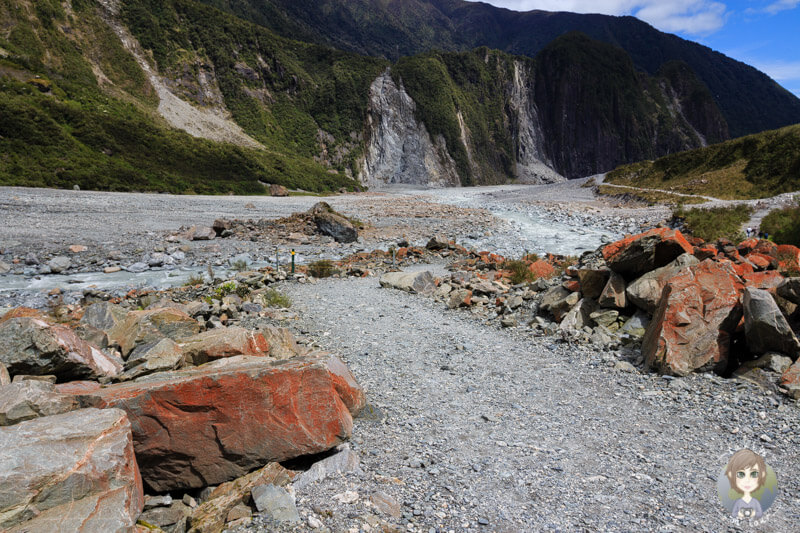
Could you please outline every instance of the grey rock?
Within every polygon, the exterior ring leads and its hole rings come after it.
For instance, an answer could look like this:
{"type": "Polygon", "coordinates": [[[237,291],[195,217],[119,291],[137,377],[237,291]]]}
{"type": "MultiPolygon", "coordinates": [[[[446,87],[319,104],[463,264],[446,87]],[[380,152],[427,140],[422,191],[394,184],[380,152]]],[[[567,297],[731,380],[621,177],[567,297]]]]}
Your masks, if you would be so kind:
{"type": "Polygon", "coordinates": [[[25,260],[25,264],[34,266],[40,264],[40,261],[38,257],[35,253],[31,252],[26,255],[25,260]]]}
{"type": "Polygon", "coordinates": [[[688,254],[683,254],[672,262],[665,266],[646,273],[628,285],[626,293],[629,302],[635,305],[639,308],[651,314],[654,313],[660,299],[664,287],[671,278],[685,268],[699,263],[699,261],[695,256],[688,254]]]}
{"type": "Polygon", "coordinates": [[[11,270],[11,265],[2,261],[0,261],[0,275],[9,273],[11,270]]]}
{"type": "Polygon", "coordinates": [[[471,297],[472,293],[469,289],[456,289],[448,294],[447,300],[447,304],[448,308],[453,309],[463,306],[469,305],[466,303],[467,299],[471,297]]]}
{"type": "Polygon", "coordinates": [[[89,378],[114,377],[122,371],[122,362],[83,341],[70,329],[59,326],[53,326],[35,318],[23,317],[8,320],[0,325],[0,337],[3,341],[0,345],[0,362],[4,363],[12,374],[25,374],[40,375],[53,374],[64,380],[89,378]]]}
{"type": "Polygon", "coordinates": [[[134,455],[130,421],[124,411],[117,409],[82,409],[72,412],[30,420],[0,430],[0,529],[18,531],[65,531],[86,533],[104,531],[132,531],[143,506],[143,496],[134,455]]]}
{"type": "Polygon", "coordinates": [[[145,511],[140,515],[139,520],[155,525],[163,529],[178,523],[185,519],[191,515],[191,509],[181,501],[175,501],[167,506],[153,507],[145,511]]]}
{"type": "Polygon", "coordinates": [[[11,377],[4,363],[0,362],[0,386],[7,385],[11,383],[11,377]]]}
{"type": "Polygon", "coordinates": [[[792,364],[792,360],[790,358],[778,353],[769,352],[754,360],[745,362],[737,369],[736,373],[746,372],[755,368],[765,369],[782,375],[792,364]]]}
{"type": "Polygon", "coordinates": [[[200,241],[213,240],[217,235],[214,229],[210,227],[195,227],[191,233],[191,240],[200,241]]]}
{"type": "Polygon", "coordinates": [[[359,473],[363,473],[358,455],[350,449],[349,445],[346,444],[340,447],[341,451],[331,456],[313,464],[309,470],[301,474],[294,480],[293,485],[296,490],[301,490],[311,484],[322,480],[332,475],[350,472],[359,473]]]}
{"type": "Polygon", "coordinates": [[[71,262],[69,258],[65,256],[56,256],[46,263],[52,273],[60,273],[66,270],[71,266],[71,262]]]}
{"type": "Polygon", "coordinates": [[[647,327],[650,321],[649,315],[638,309],[637,312],[628,320],[625,323],[619,330],[619,334],[624,334],[636,341],[643,339],[647,327]]]}
{"type": "Polygon", "coordinates": [[[35,418],[60,414],[75,410],[80,406],[74,396],[64,395],[57,392],[54,384],[41,381],[31,381],[27,380],[0,387],[0,426],[8,426],[35,418]]]}
{"type": "Polygon", "coordinates": [[[779,352],[788,356],[793,360],[797,360],[800,349],[800,343],[771,295],[767,291],[747,287],[743,295],[743,300],[746,342],[752,353],[761,354],[771,351],[779,352]]]}
{"type": "Polygon", "coordinates": [[[390,272],[385,274],[380,278],[379,282],[382,287],[388,287],[406,291],[427,295],[432,294],[436,289],[435,279],[430,271],[423,271],[421,272],[390,272]]]}
{"type": "Polygon", "coordinates": [[[149,270],[149,264],[142,262],[138,262],[124,268],[129,272],[134,273],[141,273],[149,270]]]}
{"type": "Polygon", "coordinates": [[[600,296],[607,283],[611,273],[610,269],[602,269],[598,270],[592,269],[580,269],[578,272],[581,288],[581,293],[586,297],[596,299],[600,296]]]}
{"type": "Polygon", "coordinates": [[[167,494],[168,495],[148,496],[145,497],[143,510],[148,510],[157,507],[169,507],[173,502],[173,498],[167,494]]]}
{"type": "Polygon", "coordinates": [[[318,202],[309,212],[313,218],[319,232],[334,238],[335,242],[346,243],[356,242],[358,238],[358,234],[357,230],[349,220],[343,216],[337,213],[325,202],[318,202]]]}
{"type": "Polygon", "coordinates": [[[135,379],[139,377],[157,372],[161,372],[179,369],[185,364],[185,357],[180,345],[170,339],[166,338],[137,346],[130,354],[125,364],[126,370],[118,379],[124,381],[135,379]]]}
{"type": "Polygon", "coordinates": [[[89,325],[101,330],[108,331],[125,318],[127,313],[121,306],[105,301],[92,304],[85,308],[83,316],[80,323],[89,325]]]}
{"type": "Polygon", "coordinates": [[[797,305],[800,305],[800,277],[786,278],[776,289],[777,294],[783,298],[797,305]]]}
{"type": "Polygon", "coordinates": [[[279,522],[300,522],[300,517],[294,499],[286,489],[272,485],[261,485],[253,488],[251,492],[253,500],[258,511],[267,515],[279,522]]]}
{"type": "Polygon", "coordinates": [[[595,301],[588,298],[584,298],[579,301],[577,305],[570,310],[564,317],[559,326],[559,330],[567,332],[573,332],[582,330],[583,328],[591,325],[592,321],[590,316],[595,310],[597,305],[595,301]]]}

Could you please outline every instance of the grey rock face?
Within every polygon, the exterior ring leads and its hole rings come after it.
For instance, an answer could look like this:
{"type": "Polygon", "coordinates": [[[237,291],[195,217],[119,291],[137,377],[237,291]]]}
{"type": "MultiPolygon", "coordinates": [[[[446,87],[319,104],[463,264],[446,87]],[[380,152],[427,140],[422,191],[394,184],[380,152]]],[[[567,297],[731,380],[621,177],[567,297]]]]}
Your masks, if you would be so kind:
{"type": "Polygon", "coordinates": [[[103,376],[112,377],[118,375],[122,369],[122,363],[80,339],[71,329],[50,325],[36,318],[23,317],[9,320],[0,325],[0,337],[3,341],[0,345],[0,361],[4,363],[12,374],[27,374],[38,375],[55,374],[61,379],[99,378],[103,376]]]}
{"type": "Polygon", "coordinates": [[[770,293],[762,289],[746,288],[744,292],[743,299],[746,341],[748,346],[753,353],[759,354],[771,351],[779,352],[796,360],[800,351],[800,344],[770,293]]]}
{"type": "Polygon", "coordinates": [[[143,504],[142,486],[134,454],[130,422],[124,412],[118,409],[82,409],[68,413],[40,418],[0,429],[0,530],[9,531],[60,531],[88,532],[107,531],[132,531],[143,504]]]}
{"type": "Polygon", "coordinates": [[[517,166],[516,167],[516,177],[520,182],[533,184],[554,183],[565,181],[564,177],[554,170],[552,162],[547,158],[544,148],[544,136],[542,127],[539,119],[537,106],[530,96],[530,88],[532,84],[525,70],[519,62],[515,60],[512,92],[509,102],[512,118],[516,123],[516,132],[515,141],[517,166]]]}
{"type": "Polygon", "coordinates": [[[388,69],[371,84],[367,120],[370,133],[367,145],[365,161],[358,181],[371,188],[396,183],[437,187],[460,186],[460,180],[453,161],[441,136],[432,141],[425,125],[417,122],[414,116],[416,105],[401,85],[397,87],[388,69]]]}
{"type": "Polygon", "coordinates": [[[100,330],[107,331],[114,327],[118,323],[125,319],[126,311],[118,305],[108,302],[100,302],[87,306],[81,319],[81,323],[92,326],[100,330]]]}
{"type": "Polygon", "coordinates": [[[413,272],[409,273],[403,272],[392,272],[384,274],[380,279],[379,283],[383,287],[389,287],[410,292],[414,292],[427,295],[432,293],[437,289],[431,272],[427,271],[421,272],[413,272]]]}
{"type": "Polygon", "coordinates": [[[252,498],[259,512],[265,513],[269,515],[275,520],[281,522],[298,522],[300,517],[295,504],[294,498],[290,495],[286,489],[272,485],[261,485],[252,489],[252,498]]]}
{"type": "Polygon", "coordinates": [[[65,413],[77,409],[79,404],[74,397],[56,392],[55,385],[48,382],[27,380],[0,387],[0,426],[7,426],[35,418],[65,413]]]}
{"type": "Polygon", "coordinates": [[[338,473],[351,472],[361,472],[360,463],[358,455],[349,448],[349,445],[343,445],[340,452],[332,456],[317,462],[307,471],[298,476],[293,483],[294,488],[299,490],[313,483],[324,479],[330,475],[338,473]]]}

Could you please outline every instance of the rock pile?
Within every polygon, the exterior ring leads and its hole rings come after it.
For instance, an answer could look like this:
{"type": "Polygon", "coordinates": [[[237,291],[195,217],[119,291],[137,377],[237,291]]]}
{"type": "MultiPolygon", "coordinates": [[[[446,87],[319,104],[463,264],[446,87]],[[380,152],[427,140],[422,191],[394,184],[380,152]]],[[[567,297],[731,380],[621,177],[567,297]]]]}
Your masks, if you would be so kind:
{"type": "Polygon", "coordinates": [[[270,323],[277,312],[266,308],[271,273],[238,273],[237,280],[157,294],[131,294],[124,300],[104,300],[99,293],[59,315],[63,322],[30,309],[16,308],[0,318],[0,427],[0,492],[9,496],[0,503],[0,530],[132,531],[138,518],[169,531],[220,532],[227,523],[249,519],[254,508],[270,508],[287,493],[263,487],[286,485],[294,475],[276,462],[331,450],[351,437],[354,416],[365,406],[364,393],[345,364],[334,355],[307,349],[287,329],[270,323]],[[203,495],[201,506],[191,494],[176,502],[167,496],[145,499],[144,492],[198,493],[206,487],[217,487],[203,495]],[[196,296],[179,302],[181,296],[196,296]]]}
{"type": "MultiPolygon", "coordinates": [[[[800,362],[787,367],[774,361],[798,361],[800,346],[796,333],[800,324],[800,279],[783,276],[798,271],[799,249],[793,246],[777,246],[768,241],[751,239],[736,245],[727,241],[708,243],[683,237],[680,231],[658,228],[605,245],[579,259],[550,256],[542,260],[532,255],[516,262],[488,252],[467,255],[466,259],[453,264],[451,276],[429,282],[423,273],[383,276],[382,285],[420,292],[435,297],[451,308],[465,308],[486,321],[498,321],[502,327],[528,326],[545,334],[559,334],[567,340],[595,344],[608,350],[626,346],[640,349],[640,356],[633,361],[647,369],[674,376],[711,370],[727,377],[735,372],[763,383],[762,373],[779,371],[782,391],[800,399],[800,362]]],[[[766,381],[778,382],[775,375],[766,381]]]]}

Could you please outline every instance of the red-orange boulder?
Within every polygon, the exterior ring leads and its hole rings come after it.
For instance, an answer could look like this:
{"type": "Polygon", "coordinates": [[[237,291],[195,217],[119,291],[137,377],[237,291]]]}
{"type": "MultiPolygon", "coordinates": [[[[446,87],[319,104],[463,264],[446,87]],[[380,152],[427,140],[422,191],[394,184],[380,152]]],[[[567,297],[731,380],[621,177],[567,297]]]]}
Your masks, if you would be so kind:
{"type": "Polygon", "coordinates": [[[721,370],[727,365],[730,343],[730,335],[739,323],[743,313],[740,300],[743,285],[729,263],[715,263],[709,259],[695,266],[689,267],[669,280],[665,288],[658,306],[645,334],[642,349],[646,364],[662,373],[682,376],[694,371],[721,370]]]}
{"type": "Polygon", "coordinates": [[[755,252],[752,252],[746,256],[747,261],[751,263],[759,270],[765,270],[769,268],[773,265],[773,261],[777,267],[777,263],[774,257],[769,256],[755,252]]]}
{"type": "Polygon", "coordinates": [[[784,277],[777,271],[771,270],[773,271],[754,272],[754,273],[745,274],[741,276],[747,287],[769,290],[777,287],[784,281],[784,277]]]}
{"type": "Polygon", "coordinates": [[[626,275],[639,275],[665,265],[669,263],[684,253],[692,254],[695,250],[687,241],[680,231],[663,228],[656,228],[643,233],[609,244],[603,248],[602,254],[611,270],[626,275]]]}
{"type": "Polygon", "coordinates": [[[131,421],[136,454],[144,482],[155,492],[215,485],[236,478],[264,464],[328,450],[349,437],[352,430],[352,417],[364,404],[363,392],[345,365],[335,356],[320,354],[312,357],[302,357],[276,362],[264,357],[238,356],[220,360],[192,369],[154,374],[133,382],[115,385],[81,397],[82,402],[100,407],[116,407],[126,411],[131,421]]]}

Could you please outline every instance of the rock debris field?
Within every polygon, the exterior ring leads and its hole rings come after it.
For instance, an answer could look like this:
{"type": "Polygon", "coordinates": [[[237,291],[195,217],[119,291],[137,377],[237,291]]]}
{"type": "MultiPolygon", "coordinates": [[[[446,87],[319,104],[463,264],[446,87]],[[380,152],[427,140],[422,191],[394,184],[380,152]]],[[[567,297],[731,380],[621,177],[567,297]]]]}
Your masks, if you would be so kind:
{"type": "MultiPolygon", "coordinates": [[[[796,400],[742,378],[725,379],[707,371],[682,377],[662,376],[632,366],[624,349],[577,342],[521,324],[502,327],[469,309],[451,309],[439,300],[380,286],[376,276],[319,279],[316,283],[279,282],[272,285],[293,300],[292,310],[279,321],[305,343],[341,357],[365,391],[367,406],[355,420],[350,442],[343,445],[348,463],[323,479],[296,481],[290,486],[297,512],[292,521],[276,521],[277,512],[258,512],[229,531],[420,531],[424,532],[631,531],[795,531],[800,523],[800,411],[796,400]],[[744,447],[759,452],[778,475],[779,495],[762,519],[749,523],[732,520],[717,497],[717,481],[732,453],[744,447]]],[[[309,257],[343,256],[363,250],[384,249],[401,239],[422,245],[433,234],[507,253],[519,250],[519,226],[491,214],[496,211],[523,213],[532,211],[554,222],[582,226],[612,239],[653,226],[668,215],[661,209],[611,209],[576,183],[552,186],[435,191],[404,190],[326,199],[336,210],[367,223],[357,243],[342,244],[326,239],[260,235],[259,239],[218,239],[188,243],[167,238],[192,225],[210,226],[215,218],[275,219],[309,209],[318,198],[201,198],[0,188],[0,258],[9,269],[0,280],[37,276],[37,265],[13,260],[35,253],[40,264],[65,253],[71,260],[65,275],[145,262],[155,253],[183,252],[185,259],[174,268],[220,266],[243,252],[260,261],[278,244],[298,247],[309,257]],[[70,255],[69,245],[85,245],[88,250],[70,255]]],[[[5,291],[2,306],[44,301],[29,290],[5,291]]],[[[404,268],[445,277],[447,264],[443,259],[404,268]]],[[[314,462],[309,459],[283,465],[301,471],[314,462]]]]}

